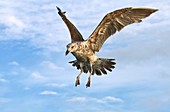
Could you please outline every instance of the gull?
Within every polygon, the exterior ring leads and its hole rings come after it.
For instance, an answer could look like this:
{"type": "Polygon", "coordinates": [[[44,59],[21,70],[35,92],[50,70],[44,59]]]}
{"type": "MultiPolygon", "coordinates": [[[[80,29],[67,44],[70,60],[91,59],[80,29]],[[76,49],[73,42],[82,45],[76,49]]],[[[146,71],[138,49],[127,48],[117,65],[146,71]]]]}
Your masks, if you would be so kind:
{"type": "Polygon", "coordinates": [[[153,13],[157,11],[158,11],[158,9],[148,8],[136,8],[130,7],[124,8],[107,13],[99,24],[90,36],[85,40],[84,39],[81,34],[78,30],[70,21],[66,16],[66,12],[61,10],[60,8],[56,6],[59,15],[62,19],[68,28],[71,36],[71,43],[70,43],[66,46],[67,48],[65,55],[69,54],[67,53],[72,53],[72,55],[77,59],[69,62],[70,63],[79,70],[81,72],[77,75],[76,80],[75,86],[81,85],[80,84],[80,77],[82,73],[90,73],[86,86],[86,87],[90,87],[91,83],[91,76],[95,74],[100,76],[104,74],[107,74],[107,70],[111,72],[115,67],[115,63],[116,65],[115,59],[100,58],[94,54],[99,51],[104,43],[108,38],[109,37],[117,32],[121,31],[124,27],[129,25],[133,23],[139,23],[143,21],[141,20],[149,16],[153,13]]]}

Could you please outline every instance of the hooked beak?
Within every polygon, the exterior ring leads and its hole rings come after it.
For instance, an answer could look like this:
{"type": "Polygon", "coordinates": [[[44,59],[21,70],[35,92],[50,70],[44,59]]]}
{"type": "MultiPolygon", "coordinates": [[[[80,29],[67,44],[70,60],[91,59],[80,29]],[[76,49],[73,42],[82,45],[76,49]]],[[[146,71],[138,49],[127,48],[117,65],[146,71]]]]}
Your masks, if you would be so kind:
{"type": "Polygon", "coordinates": [[[65,57],[69,52],[68,49],[65,53],[65,57]]]}

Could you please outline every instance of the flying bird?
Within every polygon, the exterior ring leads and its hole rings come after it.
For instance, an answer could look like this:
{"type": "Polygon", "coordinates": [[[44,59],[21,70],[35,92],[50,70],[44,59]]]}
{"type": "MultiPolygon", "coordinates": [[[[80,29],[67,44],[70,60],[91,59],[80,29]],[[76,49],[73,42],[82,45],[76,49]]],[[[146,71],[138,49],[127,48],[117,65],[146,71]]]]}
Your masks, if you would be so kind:
{"type": "Polygon", "coordinates": [[[68,19],[65,14],[66,12],[61,11],[60,7],[56,7],[58,11],[58,13],[68,28],[71,36],[71,43],[70,43],[66,46],[67,48],[65,55],[69,54],[67,53],[72,53],[73,56],[77,59],[69,62],[70,63],[75,67],[80,70],[80,73],[77,75],[76,80],[75,86],[81,85],[80,84],[80,77],[83,72],[86,73],[90,72],[86,86],[86,87],[90,87],[91,80],[91,76],[95,74],[100,75],[107,74],[107,70],[111,72],[115,67],[115,63],[116,65],[115,59],[112,59],[100,58],[95,55],[95,53],[99,51],[106,40],[112,35],[121,30],[126,26],[133,23],[139,23],[143,21],[141,20],[149,16],[153,13],[157,11],[158,11],[158,9],[148,8],[132,8],[134,7],[123,8],[106,14],[102,20],[93,32],[89,37],[88,39],[84,40],[84,39],[81,34],[78,30],[68,19]]]}

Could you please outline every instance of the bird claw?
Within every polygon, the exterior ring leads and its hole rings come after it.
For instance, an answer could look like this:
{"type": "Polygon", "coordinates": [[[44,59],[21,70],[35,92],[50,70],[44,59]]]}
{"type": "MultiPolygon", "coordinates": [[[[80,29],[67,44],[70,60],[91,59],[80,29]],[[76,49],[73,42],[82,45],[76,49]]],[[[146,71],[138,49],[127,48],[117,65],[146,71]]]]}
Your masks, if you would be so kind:
{"type": "Polygon", "coordinates": [[[77,79],[75,84],[76,88],[79,84],[80,86],[80,81],[81,80],[77,79]]]}
{"type": "Polygon", "coordinates": [[[90,81],[89,79],[86,85],[86,88],[90,87],[90,81]]]}

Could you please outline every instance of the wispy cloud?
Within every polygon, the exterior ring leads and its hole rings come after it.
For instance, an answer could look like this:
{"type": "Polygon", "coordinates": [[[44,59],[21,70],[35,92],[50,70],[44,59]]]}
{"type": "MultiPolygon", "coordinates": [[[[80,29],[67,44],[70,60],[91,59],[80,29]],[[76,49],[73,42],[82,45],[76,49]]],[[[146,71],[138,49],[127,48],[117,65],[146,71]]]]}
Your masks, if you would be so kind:
{"type": "Polygon", "coordinates": [[[74,97],[67,100],[69,102],[79,103],[80,102],[88,102],[86,103],[90,102],[101,103],[105,104],[110,103],[123,103],[123,100],[122,99],[110,96],[107,96],[102,98],[98,99],[100,98],[86,97],[74,97]]]}
{"type": "Polygon", "coordinates": [[[53,83],[49,83],[45,85],[51,87],[56,87],[61,88],[69,86],[67,84],[63,84],[53,83]]]}
{"type": "Polygon", "coordinates": [[[56,4],[52,2],[50,4],[46,5],[39,5],[37,1],[27,2],[17,1],[19,2],[15,3],[15,0],[11,1],[3,1],[0,5],[1,9],[0,13],[2,16],[0,19],[0,29],[1,27],[3,33],[1,33],[0,38],[0,40],[11,40],[9,41],[16,40],[29,40],[31,46],[33,46],[36,48],[41,48],[50,50],[56,52],[60,51],[58,50],[63,46],[60,46],[56,47],[59,41],[63,43],[65,39],[66,41],[66,35],[62,35],[64,34],[60,32],[62,31],[62,27],[58,27],[56,19],[56,11],[55,6],[56,4]],[[60,36],[56,36],[59,32],[60,36]],[[34,5],[31,3],[35,3],[34,5]],[[11,4],[16,4],[14,5],[11,4]]]}
{"type": "Polygon", "coordinates": [[[0,82],[5,83],[9,81],[5,79],[0,77],[0,82]]]}
{"type": "Polygon", "coordinates": [[[3,22],[6,24],[7,28],[6,27],[5,32],[9,33],[13,33],[16,34],[22,33],[26,26],[23,22],[14,16],[7,16],[5,20],[4,18],[5,21],[3,22]]]}
{"type": "Polygon", "coordinates": [[[36,71],[32,72],[32,73],[30,77],[33,81],[38,82],[43,82],[47,80],[47,77],[44,76],[37,71],[36,71]]]}
{"type": "Polygon", "coordinates": [[[11,61],[10,63],[9,61],[9,65],[19,66],[20,64],[19,63],[15,61],[11,61]]]}
{"type": "Polygon", "coordinates": [[[50,91],[46,90],[47,91],[43,91],[39,94],[44,95],[58,95],[58,93],[54,91],[50,91]]]}
{"type": "Polygon", "coordinates": [[[58,66],[54,63],[50,61],[43,61],[40,65],[45,68],[51,69],[53,70],[62,69],[60,70],[64,69],[58,66]]]}
{"type": "Polygon", "coordinates": [[[84,97],[74,97],[69,99],[66,101],[71,102],[77,103],[82,102],[86,102],[88,100],[84,97]]]}
{"type": "Polygon", "coordinates": [[[109,102],[114,102],[112,103],[117,102],[123,102],[123,100],[122,99],[110,96],[107,96],[103,98],[104,101],[109,102]]]}

